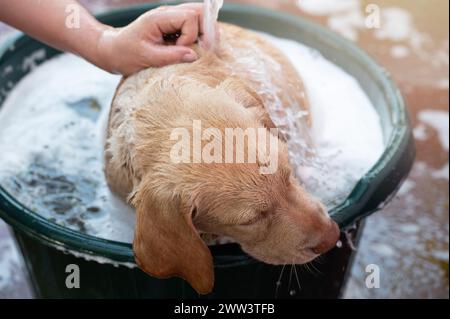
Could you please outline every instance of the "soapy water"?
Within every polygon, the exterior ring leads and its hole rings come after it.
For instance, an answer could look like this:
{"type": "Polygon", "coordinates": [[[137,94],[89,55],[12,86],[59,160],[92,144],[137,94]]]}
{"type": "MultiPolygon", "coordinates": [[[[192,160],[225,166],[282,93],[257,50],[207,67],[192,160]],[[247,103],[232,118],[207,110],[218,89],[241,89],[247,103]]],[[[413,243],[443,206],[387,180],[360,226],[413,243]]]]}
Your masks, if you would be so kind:
{"type": "MultiPolygon", "coordinates": [[[[301,105],[301,101],[295,99],[284,94],[284,102],[280,98],[280,88],[272,83],[281,83],[285,82],[281,67],[278,62],[261,49],[258,45],[250,43],[243,47],[230,47],[225,49],[233,55],[234,63],[228,67],[232,76],[248,79],[252,88],[255,88],[258,94],[264,102],[271,119],[286,142],[288,146],[290,161],[293,167],[297,168],[295,173],[297,177],[301,177],[300,172],[303,167],[314,167],[319,168],[323,167],[319,157],[317,156],[315,146],[313,142],[308,124],[309,111],[307,105],[301,105]]],[[[271,42],[277,47],[283,47],[287,45],[283,41],[263,33],[258,34],[270,42],[271,42]]],[[[222,47],[228,45],[227,43],[221,43],[222,47]]],[[[295,59],[291,61],[295,64],[295,59]]]]}
{"type": "Polygon", "coordinates": [[[100,125],[105,122],[107,109],[120,77],[109,74],[90,65],[82,59],[68,55],[61,55],[37,68],[24,78],[10,94],[0,113],[0,142],[2,153],[0,160],[0,184],[27,207],[54,222],[82,232],[107,238],[115,238],[127,241],[132,240],[133,226],[133,211],[113,196],[108,190],[103,173],[102,135],[105,128],[100,125]],[[122,223],[112,223],[112,219],[120,220],[129,216],[129,220],[122,223]],[[120,212],[119,216],[115,216],[113,212],[120,212]]]}
{"type": "MultiPolygon", "coordinates": [[[[21,80],[8,97],[0,111],[0,184],[24,205],[54,222],[81,232],[107,239],[125,242],[132,242],[134,226],[134,211],[109,191],[103,173],[103,144],[110,104],[120,78],[109,74],[73,55],[63,54],[44,63],[21,80]]],[[[311,106],[312,125],[311,136],[315,146],[315,162],[302,162],[302,156],[291,145],[305,146],[305,139],[298,130],[298,126],[283,126],[294,128],[289,134],[290,140],[298,144],[289,144],[291,161],[298,170],[298,175],[305,187],[329,207],[341,203],[349,194],[358,180],[371,168],[380,157],[384,147],[380,121],[371,103],[354,78],[321,56],[317,51],[295,42],[264,35],[287,55],[302,76],[311,106]]],[[[300,109],[296,112],[285,113],[286,119],[273,117],[276,124],[295,123],[303,116],[300,109]]],[[[278,109],[273,108],[270,115],[279,115],[278,109]]],[[[265,86],[270,93],[270,82],[265,86]]]]}
{"type": "MultiPolygon", "coordinates": [[[[354,78],[327,60],[317,51],[293,41],[274,37],[269,35],[263,35],[287,56],[302,77],[310,105],[312,124],[310,129],[305,129],[304,112],[300,106],[293,103],[294,107],[289,107],[290,112],[286,113],[275,122],[280,127],[284,127],[285,132],[289,135],[288,146],[291,163],[296,170],[296,175],[305,188],[322,201],[329,208],[333,208],[343,202],[353,189],[357,181],[376,163],[383,153],[384,147],[383,134],[379,117],[369,99],[354,78]]],[[[271,113],[272,119],[276,116],[271,113]]]]}

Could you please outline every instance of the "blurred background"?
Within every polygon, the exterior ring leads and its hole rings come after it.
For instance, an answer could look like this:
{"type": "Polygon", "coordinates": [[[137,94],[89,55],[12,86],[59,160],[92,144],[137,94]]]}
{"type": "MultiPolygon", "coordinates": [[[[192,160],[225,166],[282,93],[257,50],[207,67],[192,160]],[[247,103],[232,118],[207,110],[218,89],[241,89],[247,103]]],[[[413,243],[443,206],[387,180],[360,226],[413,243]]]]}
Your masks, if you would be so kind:
{"type": "MultiPolygon", "coordinates": [[[[263,0],[225,0],[226,3],[244,3],[267,7],[308,18],[334,31],[361,46],[390,73],[398,85],[407,103],[413,124],[418,153],[416,162],[411,175],[395,198],[379,212],[368,218],[344,294],[343,298],[449,298],[449,290],[449,91],[449,2],[445,0],[263,0]],[[378,264],[381,272],[380,289],[367,289],[365,285],[365,269],[368,264],[378,264]],[[364,25],[371,3],[379,6],[381,17],[379,28],[369,29],[364,25]]],[[[0,298],[33,298],[19,253],[6,225],[0,220],[0,298]]],[[[97,13],[112,8],[151,1],[115,0],[81,0],[83,4],[93,12],[97,13]]],[[[16,31],[0,23],[0,42],[16,31]]],[[[158,1],[169,5],[172,1],[158,1]]]]}

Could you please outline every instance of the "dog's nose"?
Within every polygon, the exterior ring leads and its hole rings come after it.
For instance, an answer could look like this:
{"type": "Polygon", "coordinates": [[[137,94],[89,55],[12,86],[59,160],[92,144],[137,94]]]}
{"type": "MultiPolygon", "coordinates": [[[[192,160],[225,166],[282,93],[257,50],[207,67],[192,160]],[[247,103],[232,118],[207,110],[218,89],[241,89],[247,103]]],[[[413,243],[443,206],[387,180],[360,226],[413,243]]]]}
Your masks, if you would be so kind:
{"type": "Polygon", "coordinates": [[[329,225],[323,237],[321,242],[315,247],[311,250],[315,253],[318,254],[322,254],[327,252],[333,248],[334,248],[336,244],[340,237],[340,230],[338,225],[334,221],[330,219],[329,221],[329,225]]]}

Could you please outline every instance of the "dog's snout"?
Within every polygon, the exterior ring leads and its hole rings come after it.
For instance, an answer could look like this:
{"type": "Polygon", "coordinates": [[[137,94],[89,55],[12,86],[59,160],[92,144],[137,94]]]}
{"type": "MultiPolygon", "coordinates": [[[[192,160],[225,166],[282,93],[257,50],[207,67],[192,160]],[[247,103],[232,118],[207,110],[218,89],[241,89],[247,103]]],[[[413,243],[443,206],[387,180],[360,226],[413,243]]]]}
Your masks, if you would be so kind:
{"type": "Polygon", "coordinates": [[[312,251],[317,254],[322,254],[327,252],[333,248],[336,244],[340,237],[340,230],[338,226],[334,221],[330,219],[329,221],[329,225],[324,233],[324,234],[321,241],[316,247],[312,248],[312,251]]]}

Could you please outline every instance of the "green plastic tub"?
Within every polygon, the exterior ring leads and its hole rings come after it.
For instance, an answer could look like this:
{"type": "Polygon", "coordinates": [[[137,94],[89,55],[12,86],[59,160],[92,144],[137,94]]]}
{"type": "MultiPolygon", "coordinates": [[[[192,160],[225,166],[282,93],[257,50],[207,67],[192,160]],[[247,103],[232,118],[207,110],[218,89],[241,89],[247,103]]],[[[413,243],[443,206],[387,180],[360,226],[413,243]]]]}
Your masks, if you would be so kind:
{"type": "MultiPolygon", "coordinates": [[[[59,298],[65,297],[102,298],[193,298],[200,297],[181,279],[158,280],[145,274],[135,266],[131,245],[92,237],[66,228],[49,221],[22,205],[6,192],[0,185],[0,217],[11,225],[22,252],[37,296],[59,298]],[[68,289],[65,284],[67,274],[65,270],[68,264],[77,264],[80,268],[81,280],[79,289],[68,289]]],[[[383,206],[394,194],[410,171],[415,155],[414,142],[406,108],[398,90],[384,70],[380,67],[366,54],[350,42],[319,26],[300,18],[252,6],[226,5],[221,12],[220,20],[299,41],[318,50],[326,57],[354,76],[367,93],[382,120],[386,149],[383,156],[367,175],[361,179],[350,196],[341,204],[331,211],[332,217],[345,229],[383,206]]],[[[289,280],[290,271],[286,271],[277,285],[282,268],[257,262],[241,251],[238,245],[223,245],[211,248],[215,260],[216,282],[214,292],[205,298],[270,298],[274,297],[285,298],[335,298],[339,296],[351,258],[351,251],[348,247],[336,248],[327,254],[323,262],[317,265],[322,275],[318,276],[307,273],[301,273],[303,290],[299,291],[289,280]]],[[[61,53],[22,34],[1,45],[0,53],[0,113],[2,104],[12,88],[27,72],[21,67],[25,58],[40,49],[45,49],[46,56],[39,63],[61,53]]],[[[102,21],[115,26],[125,25],[147,10],[154,8],[154,4],[116,10],[100,16],[102,21]]]]}

